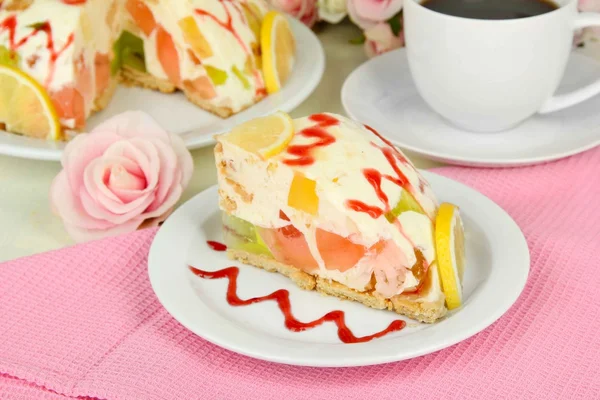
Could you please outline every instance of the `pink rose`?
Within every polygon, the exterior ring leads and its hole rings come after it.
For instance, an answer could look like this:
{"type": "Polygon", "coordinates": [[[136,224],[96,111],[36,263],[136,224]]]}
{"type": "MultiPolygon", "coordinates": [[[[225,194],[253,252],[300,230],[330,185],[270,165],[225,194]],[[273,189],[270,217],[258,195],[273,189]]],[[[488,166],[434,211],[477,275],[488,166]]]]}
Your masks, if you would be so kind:
{"type": "Polygon", "coordinates": [[[402,47],[404,44],[404,34],[401,30],[399,36],[395,36],[389,24],[384,22],[385,23],[380,23],[366,30],[364,33],[366,40],[364,45],[367,56],[371,58],[391,50],[402,47]]]}
{"type": "Polygon", "coordinates": [[[363,30],[369,29],[378,23],[389,20],[401,10],[403,5],[403,0],[347,0],[347,8],[350,19],[363,30]]]}
{"type": "Polygon", "coordinates": [[[165,132],[148,114],[132,110],[116,116],[105,122],[89,133],[76,136],[66,147],[62,159],[63,170],[55,177],[50,190],[50,200],[53,211],[62,218],[67,231],[78,242],[134,231],[145,222],[144,227],[156,225],[168,216],[191,178],[193,167],[192,157],[179,136],[165,132]]]}
{"type": "Polygon", "coordinates": [[[312,27],[318,19],[317,0],[270,0],[270,3],[276,8],[298,19],[308,27],[312,27]]]}
{"type": "Polygon", "coordinates": [[[596,12],[600,11],[600,1],[598,0],[579,0],[578,3],[578,7],[580,11],[589,12],[596,12]]]}
{"type": "MultiPolygon", "coordinates": [[[[586,12],[600,12],[600,0],[578,0],[578,7],[579,11],[586,12]]],[[[597,37],[600,36],[600,27],[587,27],[583,31],[588,32],[597,37]]],[[[575,39],[575,43],[577,44],[581,42],[584,36],[582,31],[576,32],[575,39]]]]}

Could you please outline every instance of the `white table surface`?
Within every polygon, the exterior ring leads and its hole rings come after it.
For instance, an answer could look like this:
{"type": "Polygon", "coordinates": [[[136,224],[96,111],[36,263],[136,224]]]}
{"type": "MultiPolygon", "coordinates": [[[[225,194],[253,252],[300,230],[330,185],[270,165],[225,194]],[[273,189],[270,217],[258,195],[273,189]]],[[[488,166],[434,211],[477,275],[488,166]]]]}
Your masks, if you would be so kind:
{"type": "MultiPolygon", "coordinates": [[[[74,243],[67,234],[60,219],[51,213],[48,196],[51,181],[61,169],[59,162],[47,162],[0,156],[0,262],[68,246],[74,243]]],[[[349,73],[366,60],[362,46],[349,44],[349,40],[358,36],[361,32],[354,26],[346,21],[338,25],[325,25],[319,29],[318,35],[324,45],[326,56],[326,68],[324,76],[316,91],[292,113],[293,118],[319,112],[331,112],[344,114],[340,99],[341,86],[349,73]]],[[[202,190],[216,183],[216,174],[212,152],[212,147],[192,150],[195,166],[195,170],[190,184],[179,202],[184,202],[202,190]]],[[[600,44],[596,42],[588,42],[584,48],[579,50],[600,60],[600,44]]],[[[442,165],[406,152],[419,168],[430,168],[442,165]]]]}

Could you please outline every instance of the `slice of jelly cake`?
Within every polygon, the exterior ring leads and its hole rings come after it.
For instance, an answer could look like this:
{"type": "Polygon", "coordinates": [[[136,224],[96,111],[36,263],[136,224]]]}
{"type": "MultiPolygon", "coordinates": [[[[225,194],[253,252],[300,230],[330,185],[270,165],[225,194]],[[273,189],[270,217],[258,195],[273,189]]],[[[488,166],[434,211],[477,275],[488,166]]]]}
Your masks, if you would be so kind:
{"type": "MultiPolygon", "coordinates": [[[[110,65],[113,57],[112,44],[120,33],[122,19],[119,14],[123,9],[120,0],[101,0],[73,1],[51,0],[5,0],[0,3],[0,64],[14,68],[38,82],[48,94],[63,132],[82,130],[90,113],[104,108],[111,99],[116,83],[116,73],[111,74],[110,65]]],[[[46,137],[48,132],[19,132],[17,127],[3,126],[8,130],[33,136],[46,137]]],[[[0,101],[11,104],[9,88],[0,88],[2,95],[0,101]]],[[[3,125],[10,125],[10,120],[0,120],[3,125]]]]}
{"type": "Polygon", "coordinates": [[[433,322],[461,304],[464,257],[462,225],[455,206],[445,203],[439,206],[429,185],[402,152],[374,131],[339,115],[319,114],[294,120],[282,112],[240,125],[229,133],[218,135],[215,154],[218,173],[219,203],[223,213],[224,235],[230,257],[239,261],[286,275],[302,288],[357,301],[377,309],[388,309],[424,322],[433,322]]]}
{"type": "Polygon", "coordinates": [[[125,82],[167,92],[182,90],[191,102],[224,118],[245,109],[267,95],[261,66],[261,49],[260,34],[262,21],[268,10],[264,0],[127,0],[126,5],[128,19],[125,30],[126,40],[132,44],[129,53],[124,53],[123,64],[125,82]],[[130,54],[138,56],[129,61],[130,54]]]}

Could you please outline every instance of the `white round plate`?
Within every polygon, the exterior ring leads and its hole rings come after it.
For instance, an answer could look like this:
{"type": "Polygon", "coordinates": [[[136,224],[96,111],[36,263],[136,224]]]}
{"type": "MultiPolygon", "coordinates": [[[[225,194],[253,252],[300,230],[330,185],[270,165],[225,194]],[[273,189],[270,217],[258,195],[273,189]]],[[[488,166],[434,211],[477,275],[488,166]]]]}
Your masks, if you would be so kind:
{"type": "Polygon", "coordinates": [[[211,272],[233,265],[240,266],[237,294],[243,299],[267,295],[278,289],[288,289],[294,316],[301,321],[312,321],[333,310],[345,311],[347,326],[358,336],[365,336],[382,330],[400,316],[391,312],[371,309],[360,304],[301,290],[284,276],[228,260],[224,252],[213,251],[207,246],[206,240],[221,240],[220,212],[217,203],[217,187],[211,187],[181,206],[161,227],[152,244],[148,259],[150,282],[159,300],[170,314],[191,331],[216,345],[254,358],[294,365],[328,367],[361,366],[404,360],[437,351],[464,340],[486,328],[504,314],[517,299],[525,285],[529,269],[529,254],[527,244],[518,226],[500,207],[478,192],[447,178],[424,172],[441,201],[450,201],[460,206],[466,229],[466,247],[467,263],[464,281],[465,304],[435,325],[422,324],[408,319],[405,329],[365,343],[344,345],[338,338],[335,324],[329,322],[313,329],[301,332],[288,331],[284,326],[284,319],[275,302],[271,301],[233,308],[226,301],[227,279],[208,280],[197,277],[189,270],[188,264],[211,272]]]}
{"type": "MultiPolygon", "coordinates": [[[[438,161],[461,165],[493,167],[520,166],[540,163],[558,159],[582,152],[600,144],[600,95],[566,110],[544,115],[535,115],[513,130],[497,133],[474,133],[463,131],[453,126],[429,108],[419,95],[411,77],[405,49],[399,49],[375,58],[365,63],[352,72],[345,81],[341,93],[343,107],[349,116],[378,130],[400,147],[438,161]]],[[[558,93],[567,92],[600,79],[600,63],[589,57],[574,52],[570,59],[558,93]]]]}
{"type": "MultiPolygon", "coordinates": [[[[307,27],[295,19],[290,18],[289,20],[296,39],[297,47],[296,63],[288,82],[278,93],[271,95],[247,109],[227,119],[222,119],[193,105],[181,92],[173,94],[165,94],[155,91],[120,86],[106,109],[90,117],[86,128],[90,130],[105,120],[127,110],[141,110],[150,114],[168,131],[181,135],[189,149],[197,148],[214,142],[212,135],[226,131],[247,120],[269,114],[278,110],[290,112],[308,97],[315,89],[321,80],[325,66],[325,58],[322,46],[316,35],[307,27]]],[[[24,137],[0,131],[0,154],[40,160],[60,160],[65,144],[52,142],[24,137]]]]}

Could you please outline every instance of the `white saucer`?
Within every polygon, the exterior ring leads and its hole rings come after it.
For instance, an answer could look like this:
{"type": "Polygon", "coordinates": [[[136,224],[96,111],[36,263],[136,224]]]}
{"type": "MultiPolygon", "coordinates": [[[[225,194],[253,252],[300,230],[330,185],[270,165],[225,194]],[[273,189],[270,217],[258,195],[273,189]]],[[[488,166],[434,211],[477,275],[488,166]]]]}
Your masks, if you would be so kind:
{"type": "MultiPolygon", "coordinates": [[[[289,80],[280,92],[269,96],[251,107],[227,119],[222,119],[195,106],[187,100],[182,93],[168,94],[137,88],[119,87],[108,107],[90,118],[86,128],[90,130],[108,118],[127,110],[141,110],[150,114],[167,130],[181,135],[189,149],[197,148],[214,142],[212,135],[225,131],[247,120],[269,114],[278,110],[289,112],[295,108],[313,92],[321,80],[325,66],[324,52],[320,41],[310,29],[295,19],[289,18],[290,23],[296,38],[297,48],[296,64],[289,80]]],[[[28,138],[0,131],[0,154],[40,160],[60,160],[65,144],[28,138]]]]}
{"type": "MultiPolygon", "coordinates": [[[[399,49],[368,61],[351,73],[344,83],[341,94],[343,106],[349,116],[378,130],[399,146],[432,159],[453,164],[494,167],[530,165],[558,159],[582,152],[600,144],[600,95],[569,109],[546,115],[536,115],[519,126],[509,131],[498,133],[469,133],[452,126],[429,108],[419,95],[411,77],[405,49],[399,49]]],[[[584,55],[572,53],[559,93],[570,91],[600,78],[600,63],[584,55]]]]}
{"type": "Polygon", "coordinates": [[[408,359],[440,350],[464,340],[486,328],[504,314],[517,299],[525,285],[529,270],[529,251],[523,234],[507,213],[489,199],[476,191],[452,180],[429,172],[423,172],[441,201],[448,201],[458,205],[465,223],[467,262],[464,281],[464,305],[439,322],[429,325],[402,318],[408,323],[404,329],[365,343],[343,344],[338,337],[335,325],[329,322],[309,330],[294,332],[285,329],[283,316],[273,300],[240,307],[230,306],[226,300],[227,279],[210,280],[199,278],[190,272],[188,264],[207,271],[216,271],[236,264],[240,269],[237,292],[241,299],[267,295],[279,289],[289,290],[292,313],[298,320],[306,322],[314,320],[333,310],[344,310],[348,327],[358,336],[366,336],[382,330],[400,316],[388,311],[370,309],[360,304],[301,290],[286,277],[229,260],[224,253],[211,250],[206,244],[207,240],[220,241],[222,229],[217,201],[217,187],[212,187],[197,195],[177,209],[161,227],[152,244],[148,260],[150,282],[159,300],[170,314],[188,329],[207,340],[232,351],[263,360],[294,365],[329,367],[372,365],[408,359]]]}

